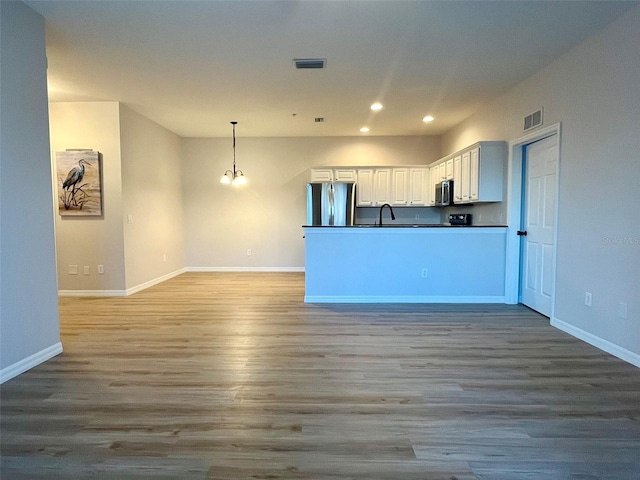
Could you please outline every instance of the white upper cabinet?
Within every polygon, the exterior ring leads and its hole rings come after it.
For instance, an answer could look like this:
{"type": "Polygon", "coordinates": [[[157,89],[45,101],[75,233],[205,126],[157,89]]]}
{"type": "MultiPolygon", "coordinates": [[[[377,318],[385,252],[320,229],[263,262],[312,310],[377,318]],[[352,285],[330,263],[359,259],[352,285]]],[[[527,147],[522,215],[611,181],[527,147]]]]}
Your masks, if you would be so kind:
{"type": "MultiPolygon", "coordinates": [[[[468,203],[470,199],[470,152],[462,152],[461,159],[461,186],[460,190],[461,194],[461,203],[468,203]]],[[[455,183],[454,186],[455,189],[455,183]]]]}
{"type": "Polygon", "coordinates": [[[409,183],[409,168],[394,168],[392,172],[392,186],[391,205],[408,205],[409,203],[410,190],[409,183]]]}
{"type": "Polygon", "coordinates": [[[394,206],[408,206],[412,205],[421,206],[429,205],[426,195],[429,167],[408,167],[386,168],[357,168],[356,202],[358,207],[378,207],[387,203],[394,206]]]}
{"type": "Polygon", "coordinates": [[[446,162],[443,162],[439,164],[439,177],[440,181],[446,180],[447,179],[446,172],[446,162]]]}
{"type": "Polygon", "coordinates": [[[358,169],[357,174],[356,197],[358,206],[374,206],[375,201],[374,198],[374,169],[358,169]]]}
{"type": "Polygon", "coordinates": [[[332,182],[334,178],[334,174],[333,169],[329,168],[311,168],[310,182],[332,182]]]}
{"type": "Polygon", "coordinates": [[[462,203],[462,155],[456,155],[453,160],[453,172],[454,190],[453,195],[454,199],[454,203],[462,203]]]}
{"type": "Polygon", "coordinates": [[[388,168],[379,168],[375,170],[374,179],[374,205],[379,206],[387,203],[391,203],[392,191],[392,169],[388,168]]]}
{"type": "Polygon", "coordinates": [[[311,182],[357,182],[357,170],[354,168],[339,168],[315,168],[311,169],[311,182]]]}
{"type": "Polygon", "coordinates": [[[339,182],[357,182],[357,173],[356,169],[348,168],[334,168],[334,181],[339,182]]]}
{"type": "Polygon", "coordinates": [[[425,206],[429,204],[428,188],[430,184],[429,179],[429,170],[427,167],[409,168],[409,205],[418,206],[425,206]]]}
{"type": "Polygon", "coordinates": [[[429,205],[435,205],[435,186],[441,181],[439,171],[439,165],[435,165],[429,169],[430,173],[430,179],[428,188],[429,194],[429,205]]]}
{"type": "Polygon", "coordinates": [[[506,163],[507,147],[505,142],[480,142],[465,149],[437,161],[427,166],[413,165],[393,167],[320,167],[311,169],[311,182],[357,182],[356,196],[357,207],[378,207],[386,203],[395,206],[435,206],[435,185],[445,180],[454,180],[453,203],[462,204],[477,202],[495,202],[502,201],[504,167],[506,163]]]}
{"type": "Polygon", "coordinates": [[[454,154],[453,159],[454,203],[491,202],[498,202],[503,200],[503,178],[507,155],[507,147],[505,142],[480,142],[458,153],[454,154]]]}
{"type": "Polygon", "coordinates": [[[452,180],[454,177],[454,158],[451,158],[445,161],[445,174],[446,180],[452,180]]]}
{"type": "MultiPolygon", "coordinates": [[[[469,152],[469,200],[476,203],[479,199],[480,185],[480,147],[477,147],[469,152]]],[[[484,194],[485,201],[488,201],[491,195],[486,188],[484,194]]],[[[500,194],[497,200],[502,200],[502,188],[500,188],[500,194]]],[[[502,179],[500,179],[500,187],[502,187],[502,179]]],[[[487,168],[485,166],[485,177],[487,176],[486,172],[487,168]]],[[[502,168],[499,173],[502,175],[502,168]]]]}

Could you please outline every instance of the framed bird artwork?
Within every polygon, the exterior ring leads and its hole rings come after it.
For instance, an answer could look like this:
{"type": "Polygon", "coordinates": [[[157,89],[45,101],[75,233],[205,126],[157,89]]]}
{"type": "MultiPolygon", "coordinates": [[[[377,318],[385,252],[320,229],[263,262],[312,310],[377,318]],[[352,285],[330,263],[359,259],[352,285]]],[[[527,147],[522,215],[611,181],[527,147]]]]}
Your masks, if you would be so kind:
{"type": "Polygon", "coordinates": [[[81,149],[68,149],[68,150],[56,153],[57,188],[59,212],[60,216],[102,216],[102,171],[101,167],[102,155],[97,151],[81,149]]]}

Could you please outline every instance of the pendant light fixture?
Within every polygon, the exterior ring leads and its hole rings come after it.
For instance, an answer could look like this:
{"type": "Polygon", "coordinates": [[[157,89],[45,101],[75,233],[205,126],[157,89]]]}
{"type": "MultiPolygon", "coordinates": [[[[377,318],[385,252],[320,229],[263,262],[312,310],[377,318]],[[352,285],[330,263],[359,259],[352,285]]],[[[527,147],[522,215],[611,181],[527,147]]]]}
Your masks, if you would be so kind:
{"type": "Polygon", "coordinates": [[[220,183],[226,184],[239,185],[246,184],[247,180],[242,171],[236,169],[236,140],[235,131],[238,121],[231,121],[232,126],[233,130],[233,170],[227,170],[224,174],[220,180],[220,183]]]}

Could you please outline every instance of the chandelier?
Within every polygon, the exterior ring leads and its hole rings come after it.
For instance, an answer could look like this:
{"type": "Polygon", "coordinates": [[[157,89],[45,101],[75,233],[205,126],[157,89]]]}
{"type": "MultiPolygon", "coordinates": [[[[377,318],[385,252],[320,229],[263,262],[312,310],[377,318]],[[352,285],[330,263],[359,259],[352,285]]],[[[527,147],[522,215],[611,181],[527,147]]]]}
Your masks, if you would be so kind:
{"type": "Polygon", "coordinates": [[[232,126],[233,130],[233,170],[227,170],[221,178],[219,183],[226,184],[239,185],[246,184],[247,180],[242,171],[236,169],[236,137],[235,132],[238,121],[231,121],[232,126]]]}

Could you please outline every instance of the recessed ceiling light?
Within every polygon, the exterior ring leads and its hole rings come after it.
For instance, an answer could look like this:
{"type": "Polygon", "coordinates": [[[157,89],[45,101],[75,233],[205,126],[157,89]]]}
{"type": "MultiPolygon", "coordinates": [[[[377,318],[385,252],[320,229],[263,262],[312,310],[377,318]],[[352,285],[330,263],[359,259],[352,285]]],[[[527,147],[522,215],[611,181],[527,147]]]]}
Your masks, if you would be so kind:
{"type": "Polygon", "coordinates": [[[380,103],[376,102],[377,103],[372,104],[370,108],[371,108],[372,111],[380,111],[383,107],[384,106],[380,103]]]}
{"type": "Polygon", "coordinates": [[[365,133],[369,132],[370,130],[369,128],[365,126],[365,127],[360,128],[360,132],[365,133]]]}
{"type": "Polygon", "coordinates": [[[428,123],[434,121],[434,117],[430,115],[428,115],[423,118],[423,122],[428,123]]]}

